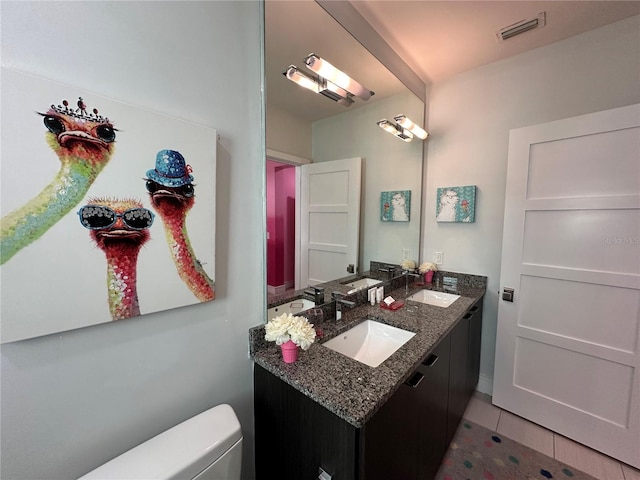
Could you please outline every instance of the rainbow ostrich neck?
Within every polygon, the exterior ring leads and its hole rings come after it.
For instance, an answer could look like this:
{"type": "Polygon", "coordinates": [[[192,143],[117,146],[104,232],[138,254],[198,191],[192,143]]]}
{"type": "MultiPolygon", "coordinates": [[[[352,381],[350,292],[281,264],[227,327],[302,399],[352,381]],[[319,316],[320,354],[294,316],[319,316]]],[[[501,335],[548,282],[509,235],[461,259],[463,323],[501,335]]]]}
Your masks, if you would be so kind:
{"type": "Polygon", "coordinates": [[[117,320],[129,318],[140,315],[140,311],[137,290],[137,260],[140,249],[140,245],[119,245],[106,246],[104,249],[107,260],[107,276],[108,298],[109,306],[113,321],[117,320]]]}
{"type": "Polygon", "coordinates": [[[102,162],[89,161],[82,158],[71,156],[60,156],[62,166],[53,181],[46,186],[39,194],[22,207],[10,213],[2,220],[0,242],[0,264],[5,263],[19,251],[39,238],[82,200],[91,185],[107,163],[106,161],[102,162]]]}
{"type": "Polygon", "coordinates": [[[203,302],[215,299],[214,285],[214,281],[208,277],[201,264],[197,259],[191,246],[186,227],[186,217],[187,211],[176,212],[178,211],[173,209],[171,214],[162,210],[159,211],[164,223],[167,241],[170,247],[174,261],[180,277],[197,298],[203,302]]]}

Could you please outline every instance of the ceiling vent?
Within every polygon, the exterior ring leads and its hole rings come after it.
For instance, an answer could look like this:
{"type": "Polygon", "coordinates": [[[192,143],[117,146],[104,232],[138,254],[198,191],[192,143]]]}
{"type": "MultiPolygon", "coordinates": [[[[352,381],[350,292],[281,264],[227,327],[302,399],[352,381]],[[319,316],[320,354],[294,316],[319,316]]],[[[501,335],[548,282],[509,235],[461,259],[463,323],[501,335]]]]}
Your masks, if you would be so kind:
{"type": "Polygon", "coordinates": [[[546,25],[546,12],[541,12],[536,17],[523,20],[501,29],[496,34],[498,41],[503,41],[523,33],[532,29],[542,27],[546,25]]]}

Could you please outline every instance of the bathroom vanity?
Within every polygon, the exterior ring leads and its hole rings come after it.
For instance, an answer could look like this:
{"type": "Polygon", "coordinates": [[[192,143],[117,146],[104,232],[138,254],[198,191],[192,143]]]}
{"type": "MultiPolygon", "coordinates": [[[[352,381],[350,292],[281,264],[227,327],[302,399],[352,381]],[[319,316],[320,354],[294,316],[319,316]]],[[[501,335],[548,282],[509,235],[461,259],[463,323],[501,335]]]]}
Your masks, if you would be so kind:
{"type": "MultiPolygon", "coordinates": [[[[446,308],[410,301],[396,311],[364,304],[347,311],[339,322],[329,319],[317,325],[323,329],[323,338],[301,353],[296,364],[284,364],[278,346],[260,340],[264,335],[264,326],[252,329],[252,353],[255,363],[254,375],[256,454],[256,478],[260,480],[277,476],[286,479],[409,480],[434,478],[478,380],[483,299],[486,283],[486,277],[459,275],[455,293],[461,296],[446,308]],[[413,337],[377,367],[372,367],[325,347],[321,344],[343,333],[367,318],[415,333],[413,337]]],[[[408,290],[403,286],[386,293],[397,299],[404,299],[424,288],[411,285],[408,290]]],[[[388,282],[387,288],[398,287],[398,282],[388,282]]]]}

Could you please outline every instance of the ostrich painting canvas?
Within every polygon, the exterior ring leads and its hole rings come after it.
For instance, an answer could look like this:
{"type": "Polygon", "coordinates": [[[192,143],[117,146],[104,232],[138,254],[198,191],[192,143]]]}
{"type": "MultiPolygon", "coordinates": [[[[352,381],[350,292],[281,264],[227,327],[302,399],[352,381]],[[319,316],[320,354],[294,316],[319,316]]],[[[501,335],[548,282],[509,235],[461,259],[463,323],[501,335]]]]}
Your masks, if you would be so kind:
{"type": "Polygon", "coordinates": [[[2,286],[0,293],[0,340],[4,343],[125,319],[213,300],[215,296],[216,130],[136,107],[130,103],[112,100],[92,92],[2,67],[0,195],[0,274],[2,286]],[[168,173],[157,159],[171,151],[172,166],[183,168],[180,178],[165,178],[168,173]]]}

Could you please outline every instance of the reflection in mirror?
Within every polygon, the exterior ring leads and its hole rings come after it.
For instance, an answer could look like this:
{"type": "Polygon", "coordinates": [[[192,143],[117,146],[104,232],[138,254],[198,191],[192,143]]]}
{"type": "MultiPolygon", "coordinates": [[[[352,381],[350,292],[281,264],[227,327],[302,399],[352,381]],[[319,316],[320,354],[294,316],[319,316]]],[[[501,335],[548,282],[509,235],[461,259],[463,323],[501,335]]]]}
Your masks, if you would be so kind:
{"type": "Polygon", "coordinates": [[[304,289],[308,286],[348,276],[348,261],[340,269],[341,273],[328,277],[310,275],[304,280],[300,279],[300,259],[296,257],[296,242],[300,237],[301,222],[296,223],[296,204],[300,204],[296,179],[302,177],[300,165],[361,157],[361,181],[360,212],[356,222],[359,232],[355,267],[360,275],[369,270],[370,261],[398,264],[405,258],[418,261],[421,211],[423,141],[417,138],[408,144],[382,130],[376,124],[383,119],[392,120],[401,113],[420,125],[424,125],[424,104],[314,1],[287,2],[269,1],[265,3],[265,46],[267,177],[267,290],[269,295],[304,289]],[[355,96],[349,107],[300,87],[289,80],[282,73],[292,64],[304,71],[303,59],[313,52],[376,93],[367,101],[355,96]],[[402,192],[408,219],[384,215],[390,207],[383,199],[396,192],[402,192]]]}

